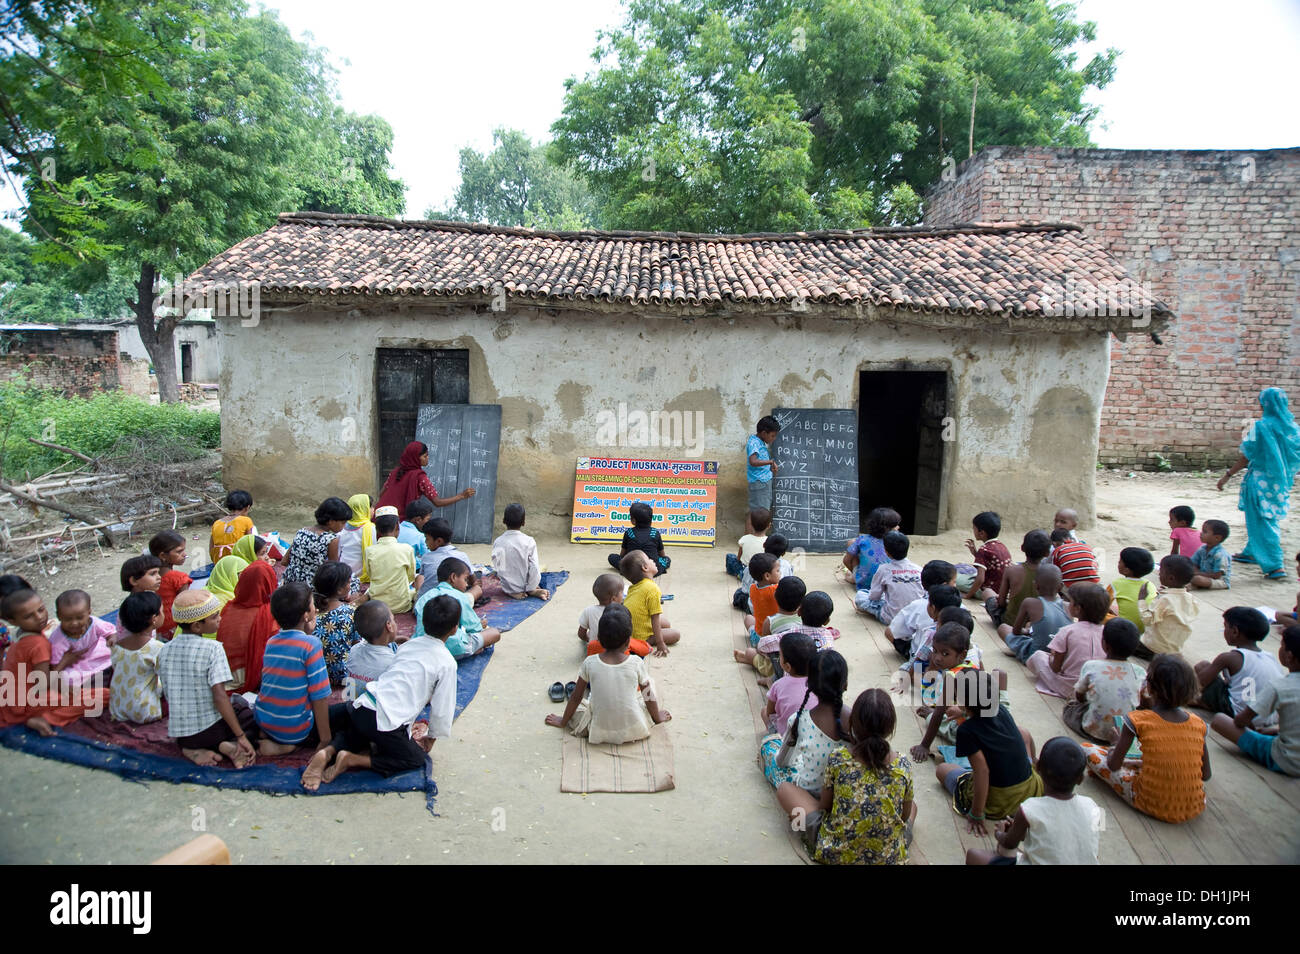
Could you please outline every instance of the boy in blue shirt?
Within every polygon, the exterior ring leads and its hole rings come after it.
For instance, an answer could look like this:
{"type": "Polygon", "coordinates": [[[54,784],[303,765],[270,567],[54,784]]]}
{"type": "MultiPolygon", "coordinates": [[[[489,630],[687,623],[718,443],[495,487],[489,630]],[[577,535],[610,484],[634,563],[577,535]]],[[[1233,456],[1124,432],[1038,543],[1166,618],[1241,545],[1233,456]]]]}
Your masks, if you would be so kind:
{"type": "Polygon", "coordinates": [[[1191,557],[1195,572],[1188,588],[1213,589],[1230,589],[1231,560],[1222,544],[1229,534],[1228,524],[1220,520],[1206,520],[1203,525],[1200,537],[1202,544],[1191,557]]]}
{"type": "Polygon", "coordinates": [[[749,509],[762,508],[771,511],[773,504],[773,478],[779,464],[771,457],[771,447],[780,429],[780,425],[774,417],[768,415],[761,418],[756,425],[756,434],[749,437],[746,448],[749,509]]]}
{"type": "Polygon", "coordinates": [[[458,558],[448,557],[438,565],[438,585],[424,593],[416,602],[414,609],[416,620],[415,638],[425,635],[423,617],[425,605],[438,596],[446,595],[455,598],[461,606],[460,622],[456,632],[446,640],[446,646],[456,659],[476,654],[500,640],[502,634],[498,629],[484,626],[483,620],[473,611],[474,600],[469,591],[473,573],[468,564],[458,558]]]}
{"type": "Polygon", "coordinates": [[[405,518],[399,525],[398,541],[411,546],[417,560],[421,560],[428,550],[423,527],[432,518],[433,506],[422,497],[406,505],[405,518]]]}

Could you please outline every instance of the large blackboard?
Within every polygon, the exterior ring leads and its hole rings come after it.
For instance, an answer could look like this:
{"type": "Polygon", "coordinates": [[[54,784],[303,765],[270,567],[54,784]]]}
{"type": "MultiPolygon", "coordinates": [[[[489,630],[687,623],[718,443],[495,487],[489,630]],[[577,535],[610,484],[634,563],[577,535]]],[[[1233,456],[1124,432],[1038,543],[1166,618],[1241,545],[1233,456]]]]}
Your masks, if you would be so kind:
{"type": "Polygon", "coordinates": [[[420,404],[418,411],[415,439],[427,445],[429,452],[429,466],[425,469],[440,497],[453,496],[470,487],[476,491],[475,497],[434,512],[452,525],[455,543],[489,543],[493,540],[495,501],[501,425],[501,407],[497,405],[447,404],[420,404]]]}
{"type": "Polygon", "coordinates": [[[810,552],[832,552],[843,549],[847,541],[859,533],[858,432],[856,412],[852,410],[822,409],[778,409],[772,412],[782,426],[772,450],[778,465],[775,478],[772,532],[785,535],[791,548],[800,547],[810,552]]]}

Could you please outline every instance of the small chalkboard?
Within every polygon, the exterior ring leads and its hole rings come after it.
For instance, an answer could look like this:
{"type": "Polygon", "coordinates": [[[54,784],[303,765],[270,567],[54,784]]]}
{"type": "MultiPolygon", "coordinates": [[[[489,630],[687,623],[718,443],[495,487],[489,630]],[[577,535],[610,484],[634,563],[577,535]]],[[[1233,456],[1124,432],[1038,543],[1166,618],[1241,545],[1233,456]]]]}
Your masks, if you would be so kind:
{"type": "Polygon", "coordinates": [[[844,548],[848,540],[859,533],[858,431],[856,411],[836,409],[778,409],[772,412],[782,427],[772,450],[778,466],[775,476],[773,517],[771,532],[785,535],[791,549],[800,547],[809,552],[833,552],[844,548]]]}
{"type": "Polygon", "coordinates": [[[440,496],[453,496],[470,487],[477,493],[468,500],[435,511],[435,516],[448,520],[452,527],[455,543],[489,543],[493,538],[495,502],[502,408],[498,405],[444,404],[420,404],[418,411],[415,439],[428,446],[429,462],[426,472],[440,496]]]}

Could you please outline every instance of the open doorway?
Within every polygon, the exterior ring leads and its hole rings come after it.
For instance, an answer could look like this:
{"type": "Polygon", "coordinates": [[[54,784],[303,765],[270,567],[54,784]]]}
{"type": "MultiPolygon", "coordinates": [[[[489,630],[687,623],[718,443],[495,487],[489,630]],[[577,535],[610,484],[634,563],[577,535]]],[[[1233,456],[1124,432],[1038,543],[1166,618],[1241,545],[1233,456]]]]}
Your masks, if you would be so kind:
{"type": "Polygon", "coordinates": [[[182,343],[180,347],[181,351],[181,383],[193,383],[193,361],[194,357],[193,353],[194,347],[192,343],[182,343]]]}
{"type": "Polygon", "coordinates": [[[860,513],[863,520],[874,507],[887,506],[898,511],[902,519],[901,530],[908,534],[935,535],[939,530],[940,499],[943,471],[944,421],[947,416],[947,372],[930,370],[860,371],[859,394],[859,479],[860,513]]]}

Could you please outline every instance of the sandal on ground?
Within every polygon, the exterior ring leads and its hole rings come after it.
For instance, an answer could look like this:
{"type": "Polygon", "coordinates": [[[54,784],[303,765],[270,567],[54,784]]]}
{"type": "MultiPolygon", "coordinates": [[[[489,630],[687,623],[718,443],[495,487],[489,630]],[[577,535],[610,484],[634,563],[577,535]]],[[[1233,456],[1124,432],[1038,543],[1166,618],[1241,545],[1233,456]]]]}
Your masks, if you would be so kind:
{"type": "Polygon", "coordinates": [[[563,686],[565,697],[566,699],[572,696],[572,695],[576,690],[576,682],[568,682],[563,686]]]}
{"type": "Polygon", "coordinates": [[[1278,569],[1264,574],[1264,579],[1272,581],[1288,581],[1288,575],[1283,569],[1278,569]]]}
{"type": "Polygon", "coordinates": [[[548,692],[550,700],[555,703],[565,702],[567,696],[564,684],[557,681],[551,685],[548,692]]]}
{"type": "Polygon", "coordinates": [[[1251,564],[1257,563],[1254,559],[1243,552],[1232,555],[1232,561],[1237,562],[1251,564]]]}

